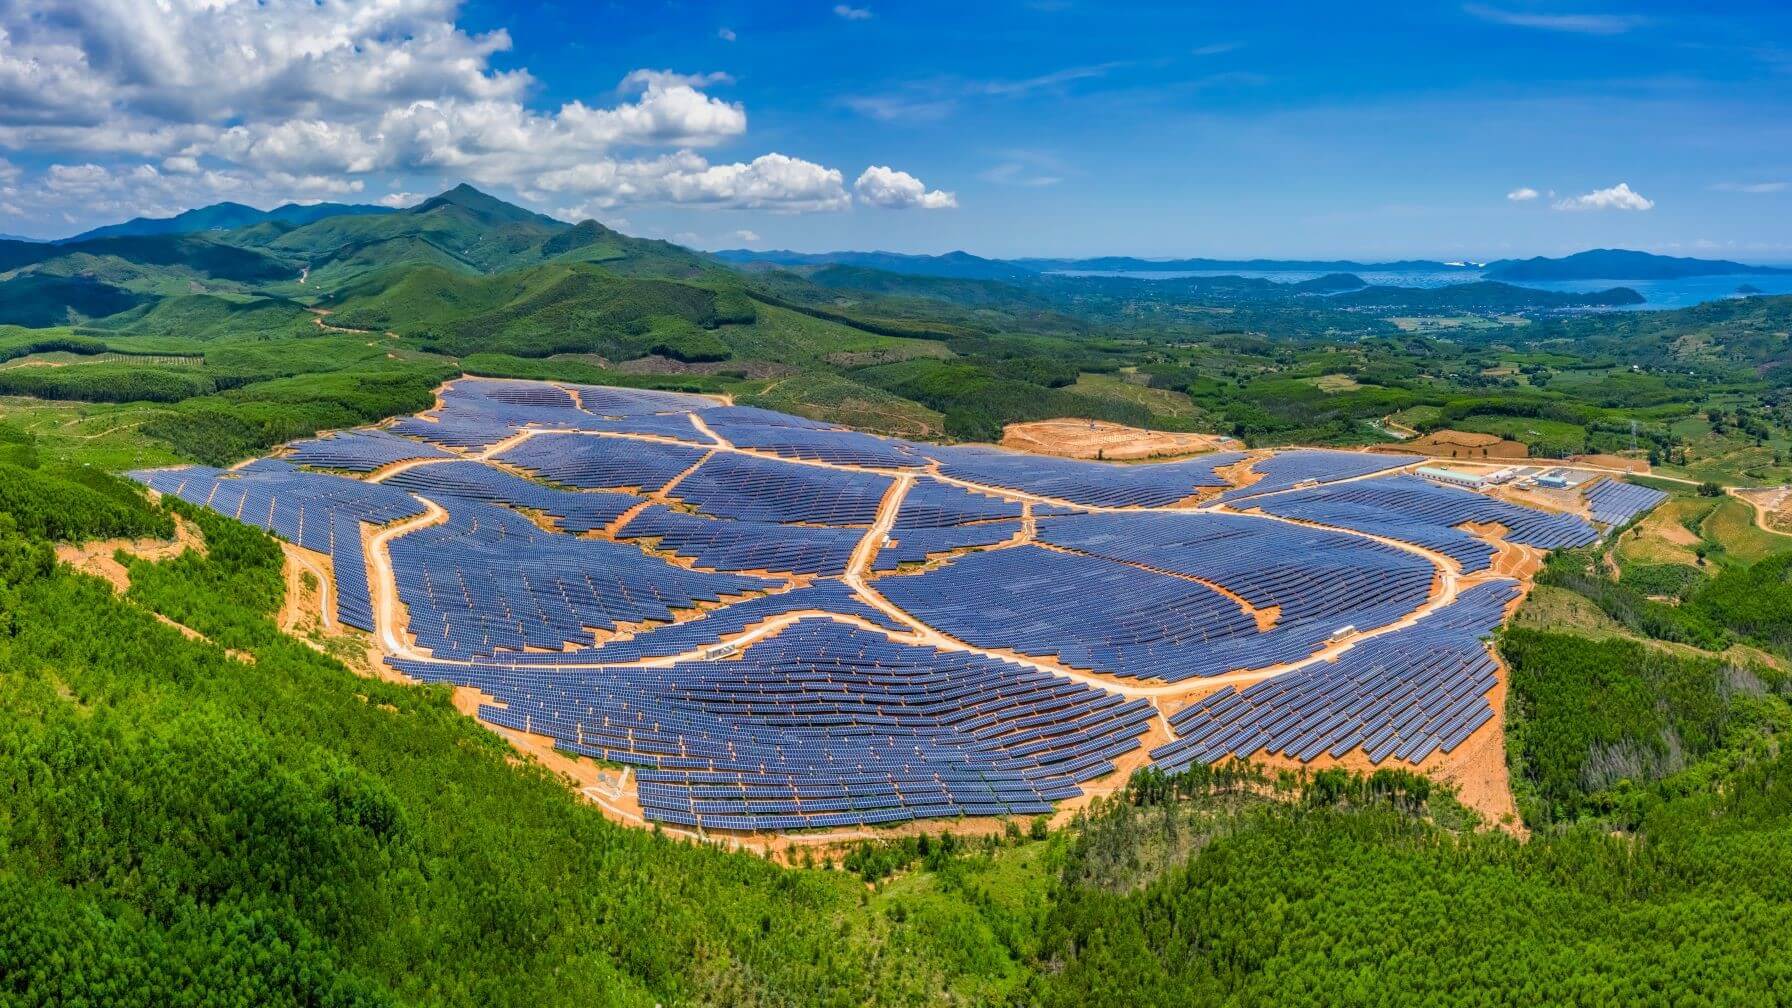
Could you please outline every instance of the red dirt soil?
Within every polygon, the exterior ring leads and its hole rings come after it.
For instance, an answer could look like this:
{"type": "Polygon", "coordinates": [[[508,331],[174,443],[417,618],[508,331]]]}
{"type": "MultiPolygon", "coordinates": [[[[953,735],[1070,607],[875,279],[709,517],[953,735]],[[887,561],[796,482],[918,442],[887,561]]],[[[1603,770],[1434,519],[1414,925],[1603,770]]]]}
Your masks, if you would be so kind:
{"type": "Polygon", "coordinates": [[[1111,461],[1130,461],[1191,455],[1240,447],[1236,439],[1217,435],[1152,431],[1103,421],[1065,418],[1007,425],[1000,443],[1001,447],[1037,454],[1079,459],[1101,459],[1111,461]]]}

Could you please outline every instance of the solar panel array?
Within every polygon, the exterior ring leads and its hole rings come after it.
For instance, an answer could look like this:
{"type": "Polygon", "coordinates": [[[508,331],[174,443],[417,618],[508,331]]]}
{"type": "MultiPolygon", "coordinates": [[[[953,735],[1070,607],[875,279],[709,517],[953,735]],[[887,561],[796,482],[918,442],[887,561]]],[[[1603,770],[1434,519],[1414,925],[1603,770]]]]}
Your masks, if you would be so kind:
{"type": "MultiPolygon", "coordinates": [[[[854,825],[947,815],[1044,812],[1136,747],[1154,708],[1017,662],[911,644],[912,628],[841,578],[901,471],[912,479],[875,559],[877,594],[963,644],[1125,677],[1173,681],[1305,660],[1346,624],[1367,631],[1399,621],[1425,603],[1439,573],[1424,556],[1346,530],[1426,545],[1483,570],[1493,549],[1455,526],[1496,521],[1517,541],[1547,548],[1596,541],[1589,524],[1407,476],[1376,475],[1407,457],[1300,449],[1256,460],[1257,483],[1221,496],[1256,515],[1186,508],[1192,494],[1229,485],[1216,471],[1247,456],[1222,452],[1179,463],[1111,465],[879,438],[813,421],[676,393],[475,379],[448,386],[433,417],[298,443],[290,458],[309,466],[367,471],[398,461],[430,458],[375,485],[264,459],[229,474],[201,467],[133,474],[145,483],[332,555],[342,622],[373,630],[361,529],[424,513],[415,493],[443,507],[448,519],[391,540],[390,555],[411,638],[430,661],[390,661],[413,676],[477,686],[500,700],[479,712],[487,721],[552,736],[561,749],[639,767],[641,806],[653,820],[711,828],[782,829],[854,825]],[[522,430],[536,431],[489,463],[444,453],[487,447],[522,430]],[[512,508],[553,517],[550,531],[512,508]]],[[[1479,638],[1498,623],[1510,582],[1475,587],[1412,626],[1363,640],[1340,657],[1203,699],[1172,718],[1177,738],[1151,755],[1166,768],[1268,751],[1304,760],[1361,749],[1375,762],[1451,751],[1488,718],[1492,665],[1479,638]]],[[[1605,480],[1587,489],[1595,518],[1617,525],[1658,502],[1658,492],[1605,480]]]]}
{"type": "Polygon", "coordinates": [[[445,523],[420,529],[391,542],[390,551],[400,597],[409,611],[409,631],[437,657],[485,658],[500,650],[594,645],[594,630],[613,631],[623,624],[671,620],[677,611],[772,587],[776,582],[730,574],[705,573],[677,567],[632,546],[549,533],[511,511],[481,503],[443,496],[436,501],[449,512],[445,523]]]}
{"type": "Polygon", "coordinates": [[[390,660],[395,667],[417,678],[475,685],[505,705],[481,707],[481,718],[513,729],[550,736],[565,751],[637,767],[643,813],[655,821],[717,829],[791,829],[835,827],[961,815],[1027,814],[1049,811],[1053,801],[1080,794],[1079,783],[1112,771],[1114,758],[1135,748],[1154,711],[1147,701],[1119,696],[1007,662],[902,644],[825,619],[802,622],[748,648],[737,660],[681,663],[667,668],[535,669],[390,660]]]}
{"type": "Polygon", "coordinates": [[[835,525],[871,525],[891,480],[875,474],[794,464],[740,454],[722,453],[712,457],[674,487],[673,496],[710,516],[771,523],[801,523],[835,525]]]}
{"type": "Polygon", "coordinates": [[[545,486],[492,466],[469,460],[454,460],[417,466],[397,473],[385,480],[385,485],[405,488],[431,498],[444,494],[465,499],[497,503],[540,511],[554,518],[558,527],[569,532],[580,533],[604,527],[640,502],[638,498],[625,493],[575,492],[545,486]]]}
{"type": "Polygon", "coordinates": [[[969,553],[945,566],[912,576],[890,576],[877,580],[877,590],[898,606],[954,638],[984,648],[1009,650],[1036,657],[1054,657],[1067,665],[1127,677],[1156,677],[1171,681],[1217,672],[1207,654],[1215,642],[1259,633],[1255,622],[1233,598],[1200,583],[1105,559],[1024,545],[1006,549],[969,553]]]}
{"type": "Polygon", "coordinates": [[[398,420],[390,429],[396,434],[418,439],[446,448],[466,450],[480,450],[502,441],[516,432],[516,428],[508,423],[486,415],[460,414],[434,421],[415,417],[398,420]]]}
{"type": "Polygon", "coordinates": [[[260,460],[252,467],[232,473],[205,466],[133,472],[128,475],[154,489],[269,531],[282,539],[331,557],[338,618],[344,624],[368,631],[375,629],[360,524],[382,525],[421,514],[425,509],[416,499],[397,489],[333,475],[305,472],[280,461],[260,460]]]}
{"type": "Polygon", "coordinates": [[[747,599],[708,612],[685,622],[653,627],[632,636],[608,641],[593,649],[574,650],[562,653],[529,653],[498,656],[503,662],[517,664],[619,664],[680,655],[702,650],[768,619],[787,614],[814,611],[854,617],[898,633],[907,628],[864,601],[839,579],[821,579],[803,587],[747,599]]]}
{"type": "Polygon", "coordinates": [[[1638,516],[1651,510],[1661,503],[1668,495],[1662,491],[1612,479],[1601,479],[1588,488],[1585,493],[1593,519],[1610,528],[1620,528],[1638,516]]]}
{"type": "Polygon", "coordinates": [[[1428,599],[1436,571],[1430,562],[1409,552],[1354,535],[1216,513],[1101,513],[1039,520],[1039,541],[1091,555],[1196,578],[1237,595],[1258,610],[1273,610],[1274,624],[1265,632],[1210,640],[1190,674],[1210,675],[1238,669],[1257,668],[1303,658],[1344,625],[1364,630],[1389,624],[1418,608],[1428,599]]]}
{"type": "Polygon", "coordinates": [[[1466,523],[1497,523],[1508,528],[1507,541],[1548,549],[1587,545],[1598,540],[1598,534],[1586,521],[1574,515],[1552,513],[1516,505],[1469,490],[1440,485],[1416,476],[1395,475],[1320,486],[1249,499],[1245,505],[1274,515],[1351,529],[1427,547],[1457,560],[1466,574],[1489,568],[1495,549],[1457,526],[1466,523]]]}
{"type": "Polygon", "coordinates": [[[897,528],[939,528],[986,520],[1019,519],[1022,515],[1022,504],[1011,500],[974,491],[929,478],[920,478],[913,482],[904,497],[895,524],[897,528]]]}
{"type": "Polygon", "coordinates": [[[1417,456],[1310,449],[1297,449],[1279,452],[1253,462],[1252,469],[1260,478],[1247,486],[1222,492],[1216,499],[1226,501],[1288,490],[1306,482],[1328,482],[1352,479],[1422,461],[1417,456]]]}
{"type": "Polygon", "coordinates": [[[432,445],[401,437],[379,429],[368,429],[341,432],[295,443],[286,458],[298,465],[355,472],[369,472],[398,462],[424,458],[444,457],[448,454],[432,445]]]}
{"type": "Polygon", "coordinates": [[[926,452],[939,461],[939,471],[948,476],[988,486],[1001,487],[1079,504],[1110,507],[1165,506],[1177,503],[1205,488],[1221,488],[1229,484],[1214,471],[1246,458],[1241,452],[1220,452],[1185,461],[1139,465],[1125,465],[1036,456],[985,448],[955,447],[929,447],[926,452]]]}
{"type": "Polygon", "coordinates": [[[525,428],[624,431],[704,441],[690,420],[690,411],[715,406],[714,401],[702,397],[656,391],[572,386],[570,390],[539,382],[463,379],[444,389],[434,419],[415,417],[398,421],[391,429],[395,433],[451,448],[467,450],[487,448],[525,428]]]}
{"type": "Polygon", "coordinates": [[[880,545],[872,570],[880,572],[892,571],[904,564],[921,563],[934,556],[956,550],[999,544],[1015,538],[1021,530],[1022,505],[1018,502],[970,490],[929,478],[916,479],[905,494],[886,542],[880,545]]]}
{"type": "Polygon", "coordinates": [[[1241,689],[1227,687],[1198,701],[1169,718],[1177,740],[1151,751],[1152,760],[1167,773],[1179,772],[1195,764],[1267,753],[1309,762],[1323,754],[1336,758],[1359,749],[1376,765],[1391,757],[1418,764],[1435,752],[1451,752],[1495,715],[1486,694],[1496,685],[1496,666],[1483,641],[1500,623],[1505,606],[1518,594],[1516,582],[1494,581],[1478,585],[1411,626],[1363,641],[1332,662],[1321,661],[1241,689]]]}
{"type": "Polygon", "coordinates": [[[896,441],[850,430],[797,426],[764,421],[752,416],[741,416],[738,408],[729,416],[718,417],[719,410],[704,414],[706,425],[732,445],[766,452],[787,458],[875,468],[909,469],[926,467],[930,461],[896,441]]]}
{"type": "Polygon", "coordinates": [[[716,400],[702,395],[658,390],[579,385],[568,386],[576,396],[583,411],[594,415],[610,417],[635,416],[657,413],[677,413],[717,408],[716,400]]]}
{"type": "Polygon", "coordinates": [[[947,527],[894,528],[877,554],[872,569],[878,572],[894,571],[906,564],[918,564],[951,551],[996,545],[1014,539],[1023,529],[1019,521],[987,522],[947,527]]]}
{"type": "Polygon", "coordinates": [[[765,571],[801,574],[842,575],[863,533],[857,529],[791,525],[765,522],[706,518],[654,504],[636,514],[619,533],[619,538],[657,540],[658,546],[707,569],[730,571],[765,571]]]}
{"type": "Polygon", "coordinates": [[[585,489],[622,489],[657,490],[704,457],[703,448],[630,439],[571,434],[548,433],[534,436],[494,456],[497,461],[523,469],[540,478],[563,485],[585,489]]]}

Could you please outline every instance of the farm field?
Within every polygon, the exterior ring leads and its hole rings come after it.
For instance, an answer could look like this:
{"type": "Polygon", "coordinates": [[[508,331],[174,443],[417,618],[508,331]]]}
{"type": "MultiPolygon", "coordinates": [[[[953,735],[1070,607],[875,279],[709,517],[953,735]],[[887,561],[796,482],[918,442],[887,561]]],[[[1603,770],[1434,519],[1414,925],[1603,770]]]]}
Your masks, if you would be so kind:
{"type": "Polygon", "coordinates": [[[1329,450],[1215,451],[1180,462],[1114,465],[886,438],[713,397],[622,388],[464,378],[439,389],[435,408],[387,426],[319,436],[226,471],[198,465],[136,470],[152,490],[269,530],[333,575],[317,622],[368,636],[387,673],[479,691],[469,710],[513,739],[537,739],[565,759],[623,770],[586,794],[615,819],[728,837],[795,832],[831,841],[910,821],[1065,813],[1126,786],[1134,771],[1249,759],[1295,768],[1404,766],[1449,777],[1499,749],[1501,670],[1485,643],[1525,591],[1523,555],[1587,545],[1660,501],[1656,492],[1598,479],[1584,484],[1599,524],[1416,478],[1419,457],[1329,450]]]}

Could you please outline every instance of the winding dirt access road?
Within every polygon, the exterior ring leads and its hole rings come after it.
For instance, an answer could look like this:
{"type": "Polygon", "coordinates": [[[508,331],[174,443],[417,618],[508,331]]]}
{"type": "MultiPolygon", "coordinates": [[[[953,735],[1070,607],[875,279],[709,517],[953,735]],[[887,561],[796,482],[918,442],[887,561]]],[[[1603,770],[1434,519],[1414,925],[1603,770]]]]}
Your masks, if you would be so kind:
{"type": "MultiPolygon", "coordinates": [[[[1405,628],[1455,600],[1465,588],[1502,576],[1516,576],[1527,589],[1532,551],[1504,544],[1500,560],[1487,572],[1464,576],[1455,561],[1434,550],[1383,536],[1252,511],[1251,494],[1223,504],[1216,501],[1167,507],[1096,506],[945,476],[934,463],[922,468],[893,469],[791,458],[732,444],[692,414],[693,427],[711,442],[702,458],[665,485],[643,494],[643,504],[666,500],[679,481],[718,454],[733,453],[796,465],[881,476],[891,480],[874,518],[853,551],[842,578],[861,599],[908,629],[897,633],[857,617],[818,611],[782,613],[720,640],[681,654],[627,664],[652,668],[728,655],[806,619],[828,618],[900,641],[1008,661],[1116,694],[1149,699],[1159,712],[1118,771],[1085,785],[1086,796],[1109,793],[1125,785],[1130,768],[1143,764],[1150,748],[1174,738],[1163,716],[1192,700],[1228,686],[1243,686],[1338,657],[1364,641],[1405,628]],[[970,645],[928,624],[883,596],[867,574],[894,524],[907,493],[920,476],[1022,503],[1024,516],[1036,505],[1065,505],[1093,513],[1214,513],[1315,528],[1360,538],[1424,558],[1435,569],[1433,588],[1425,603],[1395,622],[1361,631],[1301,659],[1284,664],[1173,683],[1129,679],[1064,665],[1054,660],[970,645]]],[[[385,654],[411,660],[463,665],[472,663],[436,658],[417,648],[406,631],[407,620],[390,554],[390,544],[397,538],[447,521],[447,511],[424,495],[411,494],[425,509],[420,515],[378,529],[366,528],[363,535],[376,624],[375,638],[385,654]]],[[[576,435],[691,446],[691,442],[657,435],[544,427],[525,429],[481,450],[399,462],[365,477],[378,483],[408,469],[455,460],[475,460],[503,466],[494,457],[540,435],[576,435]]],[[[1489,742],[1485,725],[1451,758],[1429,758],[1420,770],[1438,771],[1444,779],[1464,779],[1471,751],[1478,766],[1490,745],[1503,754],[1503,740],[1489,742]]],[[[586,785],[580,790],[619,820],[640,822],[638,807],[621,794],[603,798],[586,785]]],[[[892,835],[887,831],[848,830],[783,839],[788,842],[823,843],[892,835]]],[[[1510,806],[1509,791],[1490,792],[1483,779],[1476,787],[1486,813],[1510,806]]],[[[1427,460],[1418,461],[1334,482],[1376,478],[1408,469],[1427,460]]],[[[620,663],[566,663],[568,669],[614,667],[620,663]]],[[[1562,465],[1599,472],[1621,473],[1592,466],[1562,465]]],[[[1503,675],[1493,695],[1503,698],[1503,675]]],[[[1497,734],[1503,718],[1490,723],[1497,734]]],[[[1240,610],[1256,615],[1247,603],[1240,610]]]]}
{"type": "MultiPolygon", "coordinates": [[[[936,468],[892,469],[790,458],[730,444],[694,417],[698,430],[717,442],[703,458],[646,498],[663,501],[678,481],[718,453],[733,453],[837,471],[875,474],[892,480],[873,523],[856,548],[843,580],[866,602],[911,629],[906,635],[875,628],[893,639],[1012,662],[1126,696],[1158,699],[1208,692],[1221,686],[1247,684],[1337,657],[1363,641],[1402,629],[1453,601],[1464,587],[1484,578],[1463,579],[1454,560],[1432,550],[1393,538],[1248,511],[1248,496],[1224,505],[1212,502],[1194,507],[1136,507],[1096,506],[944,476],[936,468]],[[893,524],[907,491],[920,474],[981,493],[1036,504],[1068,506],[1099,513],[1224,513],[1253,519],[1328,530],[1375,542],[1425,558],[1437,572],[1436,586],[1427,602],[1396,622],[1362,630],[1299,661],[1174,683],[1125,679],[1007,650],[982,648],[957,639],[902,609],[877,591],[864,575],[893,524]]],[[[446,520],[446,512],[422,495],[411,495],[433,509],[424,515],[379,530],[368,540],[367,559],[373,583],[377,636],[388,651],[402,658],[457,664],[472,663],[433,658],[411,647],[405,639],[403,611],[387,546],[396,537],[446,520]]],[[[580,435],[686,446],[691,443],[658,435],[583,431],[573,428],[528,428],[478,452],[410,460],[381,469],[368,478],[375,483],[412,468],[456,460],[488,460],[532,438],[544,435],[580,435]]],[[[703,659],[724,645],[734,650],[799,620],[782,617],[740,635],[672,657],[624,664],[653,667],[703,659]]],[[[561,665],[568,669],[610,667],[619,663],[575,663],[561,665]]],[[[1397,471],[1398,467],[1349,478],[1356,481],[1397,471]]],[[[1247,605],[1240,610],[1255,617],[1247,605]]]]}

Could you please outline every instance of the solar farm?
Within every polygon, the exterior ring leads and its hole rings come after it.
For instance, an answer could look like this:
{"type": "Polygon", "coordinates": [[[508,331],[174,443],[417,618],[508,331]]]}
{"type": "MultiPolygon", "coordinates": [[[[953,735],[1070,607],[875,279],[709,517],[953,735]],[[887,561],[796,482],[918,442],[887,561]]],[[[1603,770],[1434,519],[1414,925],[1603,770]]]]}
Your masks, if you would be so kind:
{"type": "Polygon", "coordinates": [[[230,471],[196,466],[133,473],[153,490],[255,525],[328,564],[335,621],[373,635],[392,674],[478,691],[477,717],[617,771],[607,810],[625,818],[707,833],[831,830],[944,818],[1041,814],[1124,784],[1130,771],[1247,759],[1274,765],[1436,768],[1499,730],[1502,671],[1486,643],[1524,592],[1522,559],[1594,543],[1659,504],[1664,494],[1603,473],[1581,484],[1575,512],[1424,479],[1417,456],[1319,449],[1213,452],[1182,461],[1122,465],[884,438],[798,417],[678,393],[466,378],[445,386],[434,409],[383,427],[317,436],[230,471]]]}

